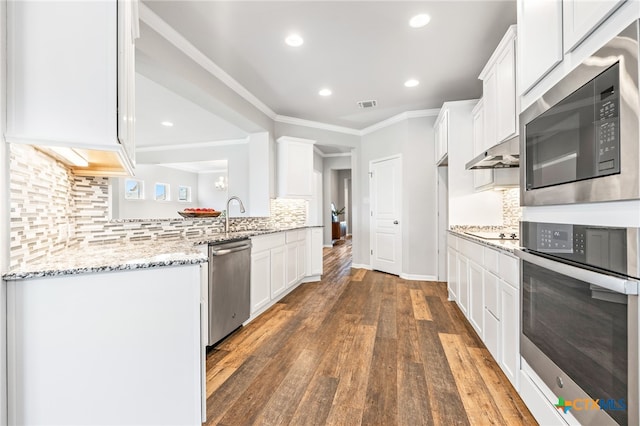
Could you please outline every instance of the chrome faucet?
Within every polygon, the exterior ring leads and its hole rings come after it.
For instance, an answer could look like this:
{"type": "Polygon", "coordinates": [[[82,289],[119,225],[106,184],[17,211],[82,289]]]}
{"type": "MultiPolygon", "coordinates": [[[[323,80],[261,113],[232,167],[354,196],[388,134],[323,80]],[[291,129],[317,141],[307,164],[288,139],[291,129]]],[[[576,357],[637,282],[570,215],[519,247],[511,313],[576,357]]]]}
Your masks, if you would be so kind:
{"type": "Polygon", "coordinates": [[[240,211],[241,213],[245,213],[245,208],[242,202],[239,197],[235,196],[233,196],[228,199],[226,206],[225,217],[225,233],[229,233],[229,206],[232,200],[234,200],[238,201],[240,207],[240,211]]]}

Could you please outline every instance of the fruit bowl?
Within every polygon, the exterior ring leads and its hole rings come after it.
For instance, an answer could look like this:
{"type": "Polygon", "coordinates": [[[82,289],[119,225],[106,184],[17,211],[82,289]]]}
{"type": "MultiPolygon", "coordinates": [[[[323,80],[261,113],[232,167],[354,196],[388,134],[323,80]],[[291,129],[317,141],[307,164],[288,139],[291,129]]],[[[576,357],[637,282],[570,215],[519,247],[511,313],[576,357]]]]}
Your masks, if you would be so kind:
{"type": "Polygon", "coordinates": [[[197,208],[195,209],[186,209],[183,211],[178,211],[178,214],[185,218],[204,217],[217,217],[221,215],[221,211],[217,211],[213,209],[205,208],[197,208]]]}

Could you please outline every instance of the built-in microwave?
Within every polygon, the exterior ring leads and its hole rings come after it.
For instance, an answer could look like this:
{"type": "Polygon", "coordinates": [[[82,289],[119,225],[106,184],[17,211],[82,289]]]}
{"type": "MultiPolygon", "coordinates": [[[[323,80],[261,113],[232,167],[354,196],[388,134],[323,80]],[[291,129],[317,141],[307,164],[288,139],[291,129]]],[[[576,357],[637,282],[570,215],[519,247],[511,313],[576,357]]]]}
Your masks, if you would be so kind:
{"type": "Polygon", "coordinates": [[[640,146],[639,142],[640,113],[638,81],[639,21],[636,21],[582,63],[521,114],[520,119],[520,148],[521,204],[525,206],[564,204],[640,199],[640,146]]]}

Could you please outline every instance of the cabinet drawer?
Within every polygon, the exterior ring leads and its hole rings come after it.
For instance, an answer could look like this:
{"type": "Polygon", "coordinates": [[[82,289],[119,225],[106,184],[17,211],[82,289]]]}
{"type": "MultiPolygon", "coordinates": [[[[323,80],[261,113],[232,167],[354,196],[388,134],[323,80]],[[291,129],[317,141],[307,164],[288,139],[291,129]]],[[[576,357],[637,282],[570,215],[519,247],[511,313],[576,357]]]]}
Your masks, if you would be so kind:
{"type": "Polygon", "coordinates": [[[484,275],[485,306],[487,310],[491,312],[497,319],[500,319],[499,306],[499,281],[498,277],[489,272],[485,270],[484,275]]]}
{"type": "Polygon", "coordinates": [[[474,262],[479,265],[483,265],[483,246],[472,242],[465,239],[465,254],[468,258],[474,262]]]}
{"type": "Polygon", "coordinates": [[[499,261],[499,276],[504,280],[510,284],[518,290],[520,286],[519,284],[520,280],[519,273],[519,261],[518,259],[504,254],[500,254],[499,261]]]}
{"type": "Polygon", "coordinates": [[[286,231],[285,236],[286,234],[286,242],[287,244],[298,241],[304,239],[304,237],[306,230],[294,230],[290,231],[286,231]]]}
{"type": "Polygon", "coordinates": [[[495,274],[498,274],[499,269],[499,254],[497,251],[490,248],[484,247],[484,268],[495,274]]]}
{"type": "Polygon", "coordinates": [[[252,252],[254,253],[262,251],[271,249],[285,244],[285,233],[277,233],[268,235],[256,236],[251,238],[252,244],[252,252]]]}

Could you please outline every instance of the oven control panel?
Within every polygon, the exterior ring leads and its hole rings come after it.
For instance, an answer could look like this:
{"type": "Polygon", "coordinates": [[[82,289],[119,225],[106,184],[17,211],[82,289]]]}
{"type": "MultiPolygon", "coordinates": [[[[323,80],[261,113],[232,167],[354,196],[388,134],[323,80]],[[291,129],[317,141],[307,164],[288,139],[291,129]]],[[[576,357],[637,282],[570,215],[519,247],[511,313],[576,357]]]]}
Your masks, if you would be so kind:
{"type": "MultiPolygon", "coordinates": [[[[538,224],[537,231],[537,250],[549,253],[574,253],[574,239],[581,240],[579,235],[574,235],[573,225],[563,224],[553,224],[545,223],[543,224],[538,224]]],[[[584,235],[582,235],[582,245],[584,251],[584,235]]]]}

